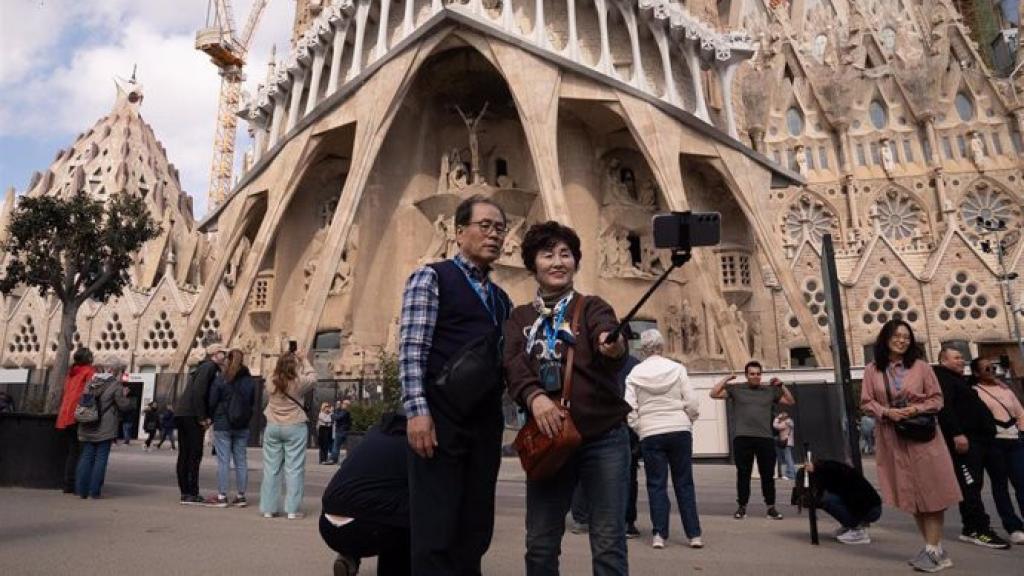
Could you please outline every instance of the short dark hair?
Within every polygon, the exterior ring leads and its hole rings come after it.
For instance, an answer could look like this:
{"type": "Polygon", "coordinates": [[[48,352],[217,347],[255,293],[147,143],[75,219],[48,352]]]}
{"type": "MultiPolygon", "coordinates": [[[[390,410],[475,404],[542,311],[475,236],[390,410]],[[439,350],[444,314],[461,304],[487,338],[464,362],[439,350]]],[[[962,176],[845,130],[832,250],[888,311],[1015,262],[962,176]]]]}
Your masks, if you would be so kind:
{"type": "Polygon", "coordinates": [[[962,354],[962,351],[957,347],[950,343],[946,343],[941,345],[938,357],[940,361],[945,357],[947,352],[957,352],[962,354]]]}
{"type": "Polygon", "coordinates": [[[582,258],[580,238],[574,230],[555,221],[548,221],[532,225],[528,230],[521,245],[521,255],[524,266],[532,273],[536,273],[535,259],[539,251],[551,249],[559,242],[566,242],[575,260],[577,269],[582,258]]]}
{"type": "Polygon", "coordinates": [[[750,360],[744,367],[744,374],[746,374],[750,368],[754,367],[759,369],[763,374],[763,367],[760,362],[755,360],[750,360]]]}
{"type": "Polygon", "coordinates": [[[470,224],[474,206],[478,204],[487,204],[493,206],[498,209],[502,216],[503,222],[507,223],[507,217],[503,208],[493,200],[480,194],[475,194],[462,201],[457,207],[455,213],[454,222],[456,226],[466,226],[470,224]]]}
{"type": "Polygon", "coordinates": [[[874,344],[874,362],[877,369],[882,370],[886,369],[889,364],[889,348],[888,343],[898,327],[902,326],[906,328],[910,335],[910,341],[908,349],[904,355],[903,362],[904,366],[908,368],[912,366],[916,361],[922,357],[921,351],[917,343],[912,327],[906,321],[899,319],[893,319],[884,324],[874,344]]]}
{"type": "Polygon", "coordinates": [[[93,355],[89,349],[84,347],[81,347],[76,349],[73,354],[72,361],[74,365],[87,365],[93,363],[93,355]]]}

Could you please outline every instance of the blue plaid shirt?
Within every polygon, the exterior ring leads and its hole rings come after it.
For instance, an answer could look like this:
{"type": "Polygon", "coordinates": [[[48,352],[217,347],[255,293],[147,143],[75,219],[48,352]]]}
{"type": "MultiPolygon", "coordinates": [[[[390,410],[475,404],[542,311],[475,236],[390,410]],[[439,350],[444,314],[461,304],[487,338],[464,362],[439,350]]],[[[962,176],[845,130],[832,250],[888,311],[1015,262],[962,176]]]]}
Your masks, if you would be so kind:
{"type": "MultiPolygon", "coordinates": [[[[424,266],[417,269],[409,278],[404,289],[400,323],[399,366],[403,405],[408,418],[430,414],[424,392],[426,370],[439,308],[439,293],[437,273],[431,266],[424,266]]],[[[482,270],[464,258],[460,253],[452,259],[467,275],[474,287],[491,307],[495,304],[486,297],[489,293],[489,271],[482,270]]]]}

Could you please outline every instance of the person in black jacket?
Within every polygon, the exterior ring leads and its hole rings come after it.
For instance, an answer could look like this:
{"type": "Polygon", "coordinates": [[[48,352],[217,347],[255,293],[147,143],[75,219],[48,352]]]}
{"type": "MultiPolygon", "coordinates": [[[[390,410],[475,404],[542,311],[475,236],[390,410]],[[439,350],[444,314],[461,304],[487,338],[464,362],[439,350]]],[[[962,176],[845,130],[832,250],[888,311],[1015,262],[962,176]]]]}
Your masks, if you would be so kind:
{"type": "Polygon", "coordinates": [[[175,421],[179,436],[180,449],[177,460],[177,477],[181,495],[180,504],[204,505],[204,500],[199,494],[198,478],[201,461],[205,429],[212,423],[209,413],[208,402],[210,387],[226,361],[226,350],[220,343],[213,343],[206,348],[206,358],[190,373],[188,384],[177,400],[175,407],[175,421]]]}
{"type": "Polygon", "coordinates": [[[379,424],[370,429],[363,440],[345,459],[327,487],[322,498],[323,510],[320,519],[320,533],[326,544],[338,553],[334,568],[335,576],[355,576],[362,558],[377,556],[377,576],[407,576],[411,573],[408,462],[405,418],[402,414],[385,413],[379,424]]]}
{"type": "MultiPolygon", "coordinates": [[[[836,519],[841,525],[836,534],[837,541],[846,544],[869,544],[871,541],[866,529],[868,525],[877,521],[882,514],[882,501],[877,492],[858,470],[844,463],[830,460],[817,460],[805,466],[806,472],[811,474],[811,483],[813,494],[820,507],[836,519]]],[[[801,470],[797,478],[798,485],[802,485],[804,470],[801,470]]]]}
{"type": "Polygon", "coordinates": [[[944,404],[938,415],[939,423],[954,463],[955,474],[963,495],[959,507],[962,520],[962,530],[959,540],[989,548],[1002,549],[1010,548],[1010,544],[996,534],[992,529],[982,499],[983,477],[983,465],[995,435],[995,426],[991,413],[964,376],[965,361],[960,351],[950,346],[944,346],[939,353],[939,365],[934,370],[942,389],[944,404]]]}

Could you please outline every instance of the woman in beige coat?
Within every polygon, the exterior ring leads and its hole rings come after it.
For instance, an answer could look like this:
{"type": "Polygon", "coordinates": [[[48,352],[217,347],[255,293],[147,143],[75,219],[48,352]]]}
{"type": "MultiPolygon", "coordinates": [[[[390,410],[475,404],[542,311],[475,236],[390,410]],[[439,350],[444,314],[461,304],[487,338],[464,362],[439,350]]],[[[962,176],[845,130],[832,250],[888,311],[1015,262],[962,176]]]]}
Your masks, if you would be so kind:
{"type": "Polygon", "coordinates": [[[895,428],[895,422],[924,413],[936,414],[943,405],[941,388],[930,366],[923,360],[910,326],[902,320],[891,320],[884,325],[875,343],[874,361],[865,368],[860,407],[876,419],[875,435],[878,482],[884,501],[889,505],[912,514],[926,545],[910,563],[918,571],[935,572],[951,567],[952,563],[941,545],[944,510],[961,501],[961,493],[955,478],[952,462],[938,426],[933,439],[926,442],[918,442],[900,437],[895,428]]]}

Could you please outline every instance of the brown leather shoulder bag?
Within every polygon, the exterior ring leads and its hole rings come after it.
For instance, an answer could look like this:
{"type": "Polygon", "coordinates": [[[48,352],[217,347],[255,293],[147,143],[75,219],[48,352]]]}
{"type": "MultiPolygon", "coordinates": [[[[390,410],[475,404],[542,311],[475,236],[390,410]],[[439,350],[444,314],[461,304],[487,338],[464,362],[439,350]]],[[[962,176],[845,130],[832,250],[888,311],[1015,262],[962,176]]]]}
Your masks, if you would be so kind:
{"type": "MultiPolygon", "coordinates": [[[[577,429],[570,414],[570,404],[575,346],[569,346],[565,370],[564,384],[558,406],[563,416],[560,434],[550,438],[542,432],[531,414],[527,422],[519,431],[513,444],[529,480],[542,480],[553,476],[565,463],[582,442],[582,438],[577,429]]],[[[571,328],[573,335],[578,337],[579,319],[586,297],[580,296],[573,313],[571,328]]]]}

